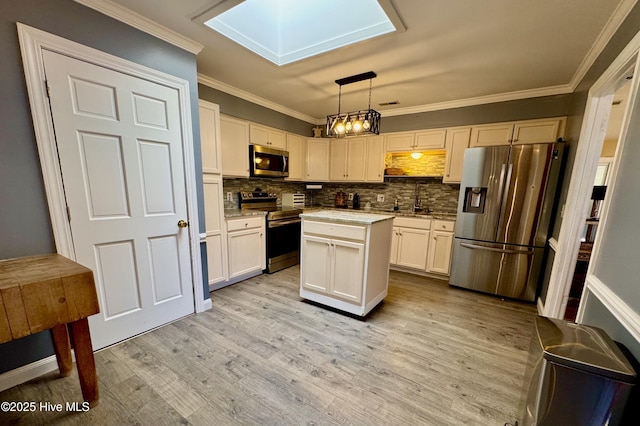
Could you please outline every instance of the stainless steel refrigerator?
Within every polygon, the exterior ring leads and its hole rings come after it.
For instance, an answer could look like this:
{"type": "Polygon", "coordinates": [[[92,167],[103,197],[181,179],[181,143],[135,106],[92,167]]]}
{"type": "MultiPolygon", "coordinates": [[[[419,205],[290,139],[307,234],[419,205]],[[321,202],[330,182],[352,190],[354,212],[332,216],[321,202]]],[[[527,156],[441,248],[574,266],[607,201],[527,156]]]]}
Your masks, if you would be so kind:
{"type": "Polygon", "coordinates": [[[564,143],[555,143],[473,148],[465,150],[464,167],[457,214],[450,285],[527,301],[535,301],[536,294],[560,168],[564,143]]]}

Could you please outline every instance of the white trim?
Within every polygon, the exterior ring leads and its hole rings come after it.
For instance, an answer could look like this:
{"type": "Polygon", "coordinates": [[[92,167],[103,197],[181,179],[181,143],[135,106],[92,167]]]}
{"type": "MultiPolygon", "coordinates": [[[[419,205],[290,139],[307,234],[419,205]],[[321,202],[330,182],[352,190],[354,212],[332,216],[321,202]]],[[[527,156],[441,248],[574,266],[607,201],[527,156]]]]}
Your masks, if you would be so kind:
{"type": "Polygon", "coordinates": [[[548,242],[549,246],[553,251],[557,253],[558,249],[558,241],[554,238],[549,238],[548,242]]]}
{"type": "Polygon", "coordinates": [[[76,2],[99,12],[155,37],[196,55],[205,47],[203,45],[187,37],[157,23],[125,7],[110,0],[73,0],[76,2]]]}
{"type": "Polygon", "coordinates": [[[602,52],[622,23],[636,4],[638,0],[622,0],[618,5],[616,9],[601,32],[576,71],[569,85],[574,90],[582,80],[597,58],[602,52]]]}
{"type": "Polygon", "coordinates": [[[268,100],[255,95],[232,86],[199,73],[198,78],[199,83],[212,88],[237,97],[247,101],[284,114],[313,124],[323,124],[326,122],[326,118],[315,118],[268,100]]]}
{"type": "Polygon", "coordinates": [[[199,233],[199,238],[201,243],[206,243],[207,232],[206,234],[206,232],[204,233],[199,233]]]}
{"type": "Polygon", "coordinates": [[[541,298],[539,297],[537,300],[537,309],[538,315],[543,315],[544,313],[544,304],[541,298]]]}
{"type": "MultiPolygon", "coordinates": [[[[636,312],[619,297],[605,284],[596,277],[592,275],[586,278],[583,299],[585,302],[591,295],[595,296],[616,319],[636,340],[640,342],[640,315],[636,312]]],[[[576,323],[582,323],[584,319],[584,308],[587,303],[581,303],[577,315],[576,323]]]]}
{"type": "MultiPolygon", "coordinates": [[[[0,392],[29,381],[58,369],[57,359],[55,355],[50,356],[34,362],[0,374],[0,392]]],[[[71,353],[73,362],[75,362],[75,353],[72,348],[71,353]]]]}
{"type": "Polygon", "coordinates": [[[614,92],[618,83],[624,79],[632,61],[640,49],[640,31],[635,36],[590,89],[573,167],[565,211],[558,240],[558,250],[553,264],[544,315],[553,318],[563,318],[579,248],[580,240],[583,231],[589,199],[604,138],[614,92]]]}
{"type": "Polygon", "coordinates": [[[181,125],[183,130],[183,149],[187,203],[190,225],[189,229],[193,286],[194,290],[195,312],[202,312],[204,300],[200,249],[196,183],[189,85],[188,81],[125,60],[25,25],[17,22],[18,32],[27,87],[47,198],[57,252],[74,260],[75,258],[72,238],[66,211],[66,205],[55,143],[55,135],[44,83],[45,79],[42,50],[48,50],[173,88],[178,92],[181,113],[181,125]]]}
{"type": "Polygon", "coordinates": [[[204,305],[203,303],[204,311],[206,311],[211,310],[213,307],[211,298],[207,298],[209,299],[204,300],[204,305]]]}

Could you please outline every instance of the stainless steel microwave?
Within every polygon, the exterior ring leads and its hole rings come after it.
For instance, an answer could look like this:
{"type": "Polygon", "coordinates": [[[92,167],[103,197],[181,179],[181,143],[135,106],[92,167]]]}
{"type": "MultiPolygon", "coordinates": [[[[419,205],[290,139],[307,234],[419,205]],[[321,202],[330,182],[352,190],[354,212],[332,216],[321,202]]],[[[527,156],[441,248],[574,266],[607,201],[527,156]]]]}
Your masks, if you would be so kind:
{"type": "Polygon", "coordinates": [[[255,177],[289,177],[289,155],[288,151],[264,147],[259,145],[249,145],[249,154],[250,176],[255,177]]]}

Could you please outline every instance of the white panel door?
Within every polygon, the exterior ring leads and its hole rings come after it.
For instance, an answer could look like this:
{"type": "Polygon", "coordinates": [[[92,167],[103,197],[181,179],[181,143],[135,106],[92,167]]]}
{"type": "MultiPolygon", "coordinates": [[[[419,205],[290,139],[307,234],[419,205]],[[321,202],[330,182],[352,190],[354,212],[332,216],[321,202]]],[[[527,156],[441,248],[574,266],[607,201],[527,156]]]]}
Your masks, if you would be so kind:
{"type": "Polygon", "coordinates": [[[224,220],[223,205],[223,184],[221,176],[205,174],[203,177],[203,184],[206,232],[207,257],[209,286],[227,280],[227,252],[226,239],[223,234],[223,224],[224,220]]]}
{"type": "Polygon", "coordinates": [[[424,270],[425,270],[427,265],[427,253],[429,241],[429,231],[419,229],[405,228],[399,228],[400,237],[398,241],[398,250],[397,265],[424,270]]]}
{"type": "Polygon", "coordinates": [[[346,168],[347,180],[352,181],[357,181],[361,182],[365,180],[366,158],[366,137],[355,137],[349,139],[347,145],[347,166],[346,168]]]}
{"type": "Polygon", "coordinates": [[[229,257],[229,279],[234,278],[246,274],[264,269],[264,265],[265,254],[263,250],[264,244],[262,228],[254,228],[246,230],[229,232],[227,233],[229,257]]]}
{"type": "Polygon", "coordinates": [[[332,273],[332,263],[331,240],[327,238],[313,236],[303,235],[302,242],[303,246],[301,252],[303,256],[301,260],[301,283],[303,288],[320,293],[328,293],[330,286],[332,273]]]}
{"type": "Polygon", "coordinates": [[[219,106],[203,100],[199,100],[200,137],[202,161],[202,169],[203,173],[221,173],[222,169],[221,165],[220,126],[220,119],[219,106]]]}
{"type": "Polygon", "coordinates": [[[177,90],[48,51],[43,51],[45,70],[50,90],[50,100],[75,252],[76,260],[94,271],[101,312],[89,318],[94,349],[98,349],[146,331],[194,312],[193,285],[190,266],[189,235],[187,229],[178,227],[178,220],[188,221],[182,148],[181,110],[177,90]]]}
{"type": "Polygon", "coordinates": [[[334,296],[353,303],[358,304],[362,302],[363,288],[363,281],[365,257],[365,245],[362,243],[332,239],[331,242],[333,250],[333,272],[332,283],[330,289],[330,293],[334,296]]]}

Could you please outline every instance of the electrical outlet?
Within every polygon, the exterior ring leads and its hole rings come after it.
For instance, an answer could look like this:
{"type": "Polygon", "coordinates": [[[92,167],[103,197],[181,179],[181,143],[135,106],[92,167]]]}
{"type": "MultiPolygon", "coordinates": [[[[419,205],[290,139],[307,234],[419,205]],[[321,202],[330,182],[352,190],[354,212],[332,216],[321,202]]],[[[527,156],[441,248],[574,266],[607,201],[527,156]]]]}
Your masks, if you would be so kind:
{"type": "Polygon", "coordinates": [[[349,193],[348,196],[348,200],[350,201],[354,200],[353,199],[354,194],[353,193],[349,193]]]}
{"type": "Polygon", "coordinates": [[[377,197],[377,202],[384,202],[384,195],[382,194],[378,194],[377,197]]]}
{"type": "Polygon", "coordinates": [[[232,192],[227,192],[227,201],[232,202],[233,200],[232,192]]]}

